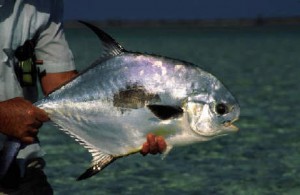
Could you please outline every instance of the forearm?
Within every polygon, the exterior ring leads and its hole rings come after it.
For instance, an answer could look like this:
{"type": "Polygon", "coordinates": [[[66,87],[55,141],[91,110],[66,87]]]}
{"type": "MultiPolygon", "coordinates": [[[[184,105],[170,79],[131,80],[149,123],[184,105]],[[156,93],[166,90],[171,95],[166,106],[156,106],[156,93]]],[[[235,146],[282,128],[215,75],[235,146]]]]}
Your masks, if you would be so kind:
{"type": "Polygon", "coordinates": [[[76,70],[72,71],[71,71],[59,73],[48,73],[42,76],[41,81],[41,83],[44,95],[47,95],[53,91],[69,81],[73,78],[78,74],[76,70]]]}

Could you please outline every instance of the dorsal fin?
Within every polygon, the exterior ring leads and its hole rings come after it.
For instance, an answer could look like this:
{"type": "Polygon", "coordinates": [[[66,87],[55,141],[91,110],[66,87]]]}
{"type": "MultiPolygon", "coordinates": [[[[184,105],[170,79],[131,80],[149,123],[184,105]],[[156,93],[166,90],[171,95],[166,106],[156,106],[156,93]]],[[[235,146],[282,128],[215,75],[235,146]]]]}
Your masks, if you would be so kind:
{"type": "Polygon", "coordinates": [[[102,54],[101,58],[105,58],[118,55],[126,51],[120,44],[115,41],[112,37],[96,26],[92,24],[82,21],[78,21],[81,23],[85,25],[93,31],[102,42],[104,48],[104,52],[102,52],[102,54]]]}

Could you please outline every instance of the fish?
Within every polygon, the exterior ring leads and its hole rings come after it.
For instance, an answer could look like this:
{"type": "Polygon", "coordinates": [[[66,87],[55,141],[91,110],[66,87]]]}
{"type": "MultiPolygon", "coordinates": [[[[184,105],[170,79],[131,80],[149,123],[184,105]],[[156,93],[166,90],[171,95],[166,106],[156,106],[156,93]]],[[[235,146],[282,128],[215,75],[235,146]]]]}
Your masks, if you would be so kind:
{"type": "Polygon", "coordinates": [[[238,102],[228,89],[214,76],[193,63],[160,55],[128,51],[109,35],[95,25],[86,22],[80,21],[94,32],[101,41],[103,50],[99,58],[86,69],[70,81],[34,104],[36,106],[46,111],[53,124],[57,126],[89,151],[93,158],[90,167],[77,178],[77,180],[87,179],[100,172],[110,164],[118,159],[140,152],[146,137],[149,133],[163,136],[167,144],[167,148],[164,155],[168,154],[174,146],[181,146],[210,140],[214,138],[238,131],[238,128],[233,123],[239,119],[240,109],[238,102]]]}

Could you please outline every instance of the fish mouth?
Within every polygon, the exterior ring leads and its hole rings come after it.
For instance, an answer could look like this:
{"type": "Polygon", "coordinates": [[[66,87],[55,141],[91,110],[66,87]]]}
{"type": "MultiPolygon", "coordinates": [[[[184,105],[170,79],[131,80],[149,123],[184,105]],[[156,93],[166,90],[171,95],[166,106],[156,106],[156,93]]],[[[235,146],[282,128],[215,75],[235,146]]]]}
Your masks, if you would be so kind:
{"type": "Polygon", "coordinates": [[[231,121],[227,121],[223,123],[223,125],[226,129],[230,131],[235,132],[239,131],[239,128],[233,124],[234,122],[238,120],[239,119],[235,119],[231,121]]]}

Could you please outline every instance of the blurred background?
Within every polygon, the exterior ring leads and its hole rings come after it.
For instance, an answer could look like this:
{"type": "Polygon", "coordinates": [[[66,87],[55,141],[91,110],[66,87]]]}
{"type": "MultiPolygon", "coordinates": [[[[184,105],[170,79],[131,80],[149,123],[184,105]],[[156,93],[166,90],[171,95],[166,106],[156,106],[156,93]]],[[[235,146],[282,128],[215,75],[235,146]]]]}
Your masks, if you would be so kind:
{"type": "Polygon", "coordinates": [[[90,30],[75,21],[79,19],[93,22],[108,33],[127,50],[158,54],[191,62],[214,75],[226,85],[239,101],[241,108],[241,116],[237,124],[240,129],[238,133],[218,138],[214,140],[174,149],[163,161],[159,155],[143,157],[139,154],[118,160],[99,174],[87,180],[78,182],[74,180],[90,165],[91,155],[71,138],[52,126],[46,124],[40,134],[42,144],[47,154],[45,158],[47,162],[46,174],[56,194],[206,194],[292,194],[300,194],[300,110],[298,105],[300,94],[299,90],[300,76],[300,0],[201,0],[163,0],[141,1],[133,0],[127,1],[65,0],[65,18],[66,36],[73,52],[77,68],[81,70],[89,66],[101,54],[101,43],[90,30]]]}
{"type": "Polygon", "coordinates": [[[300,0],[229,0],[225,1],[219,0],[188,0],[184,1],[178,0],[162,0],[142,1],[138,0],[122,1],[115,0],[105,1],[89,0],[89,2],[82,0],[78,0],[74,1],[70,0],[65,0],[65,20],[79,19],[78,18],[86,20],[180,20],[184,19],[188,20],[201,19],[235,19],[263,17],[288,17],[299,16],[300,4],[300,0]]]}

